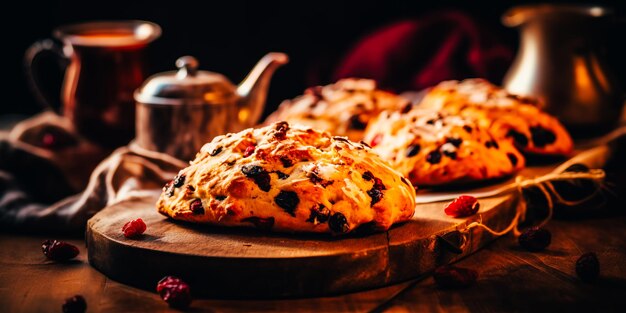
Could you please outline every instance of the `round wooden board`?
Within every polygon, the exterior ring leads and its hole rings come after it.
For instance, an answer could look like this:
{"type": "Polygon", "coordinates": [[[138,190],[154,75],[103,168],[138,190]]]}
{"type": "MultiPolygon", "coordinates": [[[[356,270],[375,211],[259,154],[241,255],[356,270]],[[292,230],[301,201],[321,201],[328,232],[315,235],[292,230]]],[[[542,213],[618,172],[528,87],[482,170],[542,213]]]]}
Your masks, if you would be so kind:
{"type": "Polygon", "coordinates": [[[176,222],[157,213],[155,207],[156,197],[135,198],[105,208],[88,221],[86,236],[89,261],[94,267],[115,280],[153,291],[156,284],[164,275],[180,276],[192,286],[195,295],[217,298],[273,298],[318,296],[343,293],[378,287],[418,277],[431,271],[438,265],[450,262],[472,253],[494,238],[481,228],[473,228],[469,231],[462,231],[466,224],[477,219],[496,229],[504,229],[515,215],[516,197],[509,195],[481,200],[481,208],[478,214],[469,219],[456,219],[445,216],[442,203],[418,205],[414,219],[386,232],[360,236],[336,237],[325,235],[270,234],[252,229],[230,229],[176,222]],[[140,217],[148,224],[145,234],[137,239],[126,239],[120,231],[125,222],[140,217]]]}

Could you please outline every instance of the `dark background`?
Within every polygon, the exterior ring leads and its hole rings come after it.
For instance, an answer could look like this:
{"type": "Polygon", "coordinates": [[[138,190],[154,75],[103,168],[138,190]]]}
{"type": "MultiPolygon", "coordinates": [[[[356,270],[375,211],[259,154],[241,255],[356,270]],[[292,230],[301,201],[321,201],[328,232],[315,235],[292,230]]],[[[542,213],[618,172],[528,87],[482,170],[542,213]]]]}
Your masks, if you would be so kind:
{"type": "MultiPolygon", "coordinates": [[[[163,28],[162,37],[152,44],[148,56],[151,73],[174,69],[174,60],[183,55],[192,55],[198,57],[202,69],[223,73],[237,84],[261,56],[270,51],[285,51],[291,58],[290,64],[278,71],[273,79],[266,112],[273,110],[282,99],[291,98],[299,94],[310,84],[330,83],[330,74],[338,61],[355,42],[375,29],[403,19],[415,19],[444,10],[456,10],[464,12],[473,17],[503,43],[517,50],[518,31],[501,26],[500,17],[508,8],[521,3],[536,3],[532,1],[423,1],[183,1],[51,1],[38,2],[26,1],[13,2],[14,10],[3,10],[5,64],[7,69],[5,76],[11,82],[4,89],[5,96],[0,107],[0,113],[34,114],[41,109],[30,93],[23,72],[22,54],[33,41],[49,37],[53,28],[68,23],[108,19],[141,19],[155,22],[163,28]]],[[[626,6],[624,2],[597,1],[593,3],[615,8],[618,21],[608,35],[608,60],[621,82],[626,82],[626,63],[623,59],[624,23],[619,21],[626,6]]],[[[49,65],[42,67],[49,90],[58,90],[62,76],[49,59],[49,65]]]]}

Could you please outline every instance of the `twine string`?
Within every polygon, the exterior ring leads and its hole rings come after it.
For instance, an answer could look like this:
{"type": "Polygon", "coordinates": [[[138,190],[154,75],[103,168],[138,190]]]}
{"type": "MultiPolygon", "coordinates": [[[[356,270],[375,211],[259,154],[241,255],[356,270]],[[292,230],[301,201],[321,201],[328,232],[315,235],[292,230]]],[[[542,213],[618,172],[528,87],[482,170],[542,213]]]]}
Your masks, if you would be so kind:
{"type": "Polygon", "coordinates": [[[516,207],[516,213],[511,222],[505,229],[498,231],[493,229],[482,222],[482,216],[479,216],[479,221],[474,221],[465,226],[463,231],[466,232],[476,227],[480,227],[495,236],[502,236],[512,231],[516,237],[521,233],[518,228],[519,224],[525,220],[527,211],[527,202],[523,195],[524,190],[535,186],[544,196],[547,202],[548,215],[537,225],[540,227],[545,225],[552,217],[555,204],[560,204],[568,206],[575,206],[588,201],[593,198],[601,192],[601,186],[605,176],[605,172],[600,169],[592,169],[587,172],[554,172],[535,178],[525,178],[521,176],[516,177],[515,182],[500,189],[496,195],[501,195],[512,192],[515,192],[518,198],[518,203],[516,207]],[[552,184],[556,181],[576,180],[577,179],[587,179],[593,181],[595,188],[593,193],[583,199],[577,200],[566,200],[552,184]]]}

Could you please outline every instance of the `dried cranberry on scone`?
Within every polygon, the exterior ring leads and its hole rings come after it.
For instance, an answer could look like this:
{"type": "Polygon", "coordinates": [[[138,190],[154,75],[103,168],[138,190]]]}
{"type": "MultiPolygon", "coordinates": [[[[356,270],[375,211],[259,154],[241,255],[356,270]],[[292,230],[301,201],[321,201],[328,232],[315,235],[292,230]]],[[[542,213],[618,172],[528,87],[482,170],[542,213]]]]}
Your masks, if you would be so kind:
{"type": "Polygon", "coordinates": [[[562,124],[554,117],[542,111],[538,100],[534,98],[518,96],[510,93],[500,87],[494,85],[483,79],[469,79],[461,81],[445,81],[430,89],[420,103],[420,107],[437,110],[444,110],[452,114],[475,119],[484,128],[489,130],[497,139],[510,141],[520,150],[525,153],[543,155],[567,155],[572,151],[573,142],[569,134],[562,124]]]}
{"type": "Polygon", "coordinates": [[[366,144],[353,142],[344,137],[334,137],[327,133],[300,126],[294,126],[284,122],[278,122],[265,127],[217,137],[203,147],[188,167],[180,171],[173,183],[168,184],[157,203],[159,212],[174,219],[225,226],[241,226],[281,232],[308,232],[342,234],[349,233],[363,224],[374,230],[386,230],[394,224],[407,220],[414,214],[415,191],[405,178],[374,153],[366,144]],[[211,153],[219,148],[221,153],[211,153]]]}
{"type": "Polygon", "coordinates": [[[375,80],[350,78],[340,80],[333,84],[315,87],[307,89],[303,95],[291,100],[286,100],[279,106],[278,110],[269,116],[265,123],[269,123],[284,120],[292,124],[299,124],[308,126],[319,130],[328,131],[333,135],[345,136],[354,141],[360,141],[370,120],[375,117],[383,110],[399,110],[410,107],[407,100],[391,93],[377,89],[375,80]]]}
{"type": "Polygon", "coordinates": [[[471,119],[436,111],[414,108],[408,111],[383,112],[371,122],[366,131],[364,141],[372,146],[373,151],[408,178],[414,186],[435,186],[473,182],[503,177],[513,174],[524,167],[525,159],[510,141],[495,139],[490,132],[471,119]]]}

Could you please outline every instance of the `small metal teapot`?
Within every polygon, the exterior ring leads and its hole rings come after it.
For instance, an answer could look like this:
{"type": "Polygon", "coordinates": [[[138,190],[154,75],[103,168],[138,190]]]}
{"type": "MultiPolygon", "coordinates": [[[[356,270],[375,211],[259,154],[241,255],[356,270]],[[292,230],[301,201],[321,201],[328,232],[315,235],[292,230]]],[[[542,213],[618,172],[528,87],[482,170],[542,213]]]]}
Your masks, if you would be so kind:
{"type": "Polygon", "coordinates": [[[192,159],[202,146],[216,136],[230,132],[235,132],[255,125],[262,114],[271,77],[278,67],[288,62],[288,55],[281,53],[269,53],[262,58],[244,80],[236,87],[225,76],[212,72],[198,70],[198,61],[190,56],[181,57],[176,62],[179,71],[164,72],[148,78],[141,87],[137,89],[134,95],[136,102],[136,133],[135,144],[145,149],[165,153],[183,160],[192,159]]]}
{"type": "Polygon", "coordinates": [[[515,7],[503,15],[502,20],[506,26],[519,28],[521,33],[520,40],[520,49],[516,58],[504,79],[504,87],[512,93],[536,96],[543,100],[547,111],[557,116],[576,137],[595,135],[608,131],[617,124],[623,105],[623,96],[617,81],[603,57],[603,38],[610,24],[612,11],[602,7],[590,6],[541,4],[515,7]]]}

